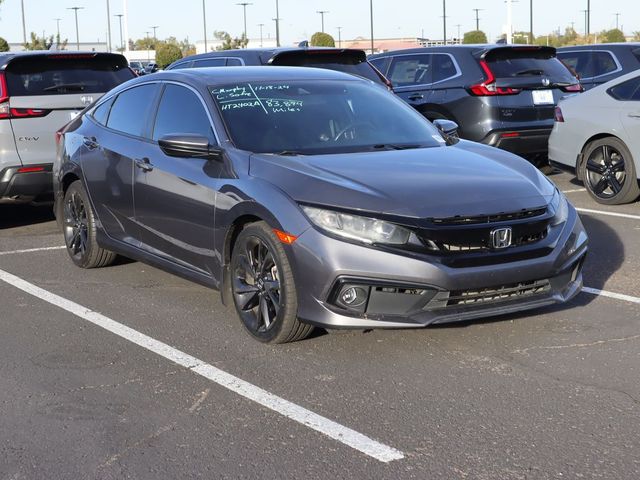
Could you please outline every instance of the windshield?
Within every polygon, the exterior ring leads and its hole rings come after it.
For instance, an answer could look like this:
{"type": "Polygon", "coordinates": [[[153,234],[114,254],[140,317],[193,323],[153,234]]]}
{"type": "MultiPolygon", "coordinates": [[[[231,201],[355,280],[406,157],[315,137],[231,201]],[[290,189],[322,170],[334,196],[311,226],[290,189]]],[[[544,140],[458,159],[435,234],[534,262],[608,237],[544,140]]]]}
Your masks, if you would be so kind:
{"type": "Polygon", "coordinates": [[[243,82],[210,88],[232,140],[238,148],[258,153],[315,154],[426,147],[443,145],[444,141],[435,128],[422,116],[391,93],[376,86],[359,81],[331,81],[299,81],[243,82]]]}

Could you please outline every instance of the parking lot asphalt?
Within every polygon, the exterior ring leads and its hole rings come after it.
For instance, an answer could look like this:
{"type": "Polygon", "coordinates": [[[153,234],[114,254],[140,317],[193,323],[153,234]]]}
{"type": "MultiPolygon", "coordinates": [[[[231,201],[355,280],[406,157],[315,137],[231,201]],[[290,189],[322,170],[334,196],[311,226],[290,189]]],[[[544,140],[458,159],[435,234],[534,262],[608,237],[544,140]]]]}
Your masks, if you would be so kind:
{"type": "Polygon", "coordinates": [[[512,479],[582,478],[640,479],[640,203],[608,208],[594,203],[570,174],[557,173],[550,176],[580,210],[592,244],[585,268],[585,285],[590,288],[567,305],[487,320],[415,330],[382,330],[331,335],[320,332],[304,342],[268,347],[248,338],[232,311],[221,305],[218,293],[137,262],[123,261],[109,268],[81,271],[70,263],[49,207],[0,206],[0,474],[0,479],[241,478],[409,478],[512,479]]]}

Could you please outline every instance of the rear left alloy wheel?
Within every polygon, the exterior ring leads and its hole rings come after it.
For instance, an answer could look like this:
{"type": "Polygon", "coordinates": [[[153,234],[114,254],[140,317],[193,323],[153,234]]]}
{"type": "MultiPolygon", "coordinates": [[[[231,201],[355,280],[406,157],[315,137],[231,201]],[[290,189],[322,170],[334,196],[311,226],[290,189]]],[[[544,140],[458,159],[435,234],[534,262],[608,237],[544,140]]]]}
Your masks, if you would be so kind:
{"type": "Polygon", "coordinates": [[[254,338],[264,343],[285,343],[304,339],[312,332],[313,326],[300,322],[297,317],[297,291],[289,262],[282,245],[270,227],[264,222],[256,222],[245,227],[238,236],[233,249],[231,261],[231,287],[235,308],[247,332],[254,338]]]}
{"type": "Polygon", "coordinates": [[[67,252],[74,263],[81,268],[94,268],[107,266],[113,262],[118,255],[102,248],[97,244],[95,218],[87,194],[82,184],[79,180],[72,183],[67,190],[64,197],[63,214],[63,230],[67,252]]]}
{"type": "Polygon", "coordinates": [[[612,137],[608,137],[589,143],[584,152],[584,159],[581,165],[581,176],[588,192],[598,203],[612,205],[633,202],[640,194],[640,189],[631,152],[621,140],[612,137]]]}

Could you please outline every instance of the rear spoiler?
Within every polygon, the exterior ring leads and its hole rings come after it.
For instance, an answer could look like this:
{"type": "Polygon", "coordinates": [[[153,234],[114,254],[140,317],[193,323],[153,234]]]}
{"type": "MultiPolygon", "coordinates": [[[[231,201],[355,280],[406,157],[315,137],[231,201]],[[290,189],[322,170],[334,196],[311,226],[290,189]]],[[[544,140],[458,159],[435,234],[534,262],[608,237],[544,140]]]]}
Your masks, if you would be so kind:
{"type": "Polygon", "coordinates": [[[509,45],[507,46],[483,49],[475,53],[476,58],[480,59],[489,60],[499,55],[514,52],[527,52],[540,54],[541,53],[552,57],[556,57],[556,48],[548,46],[520,45],[509,45]]]}
{"type": "Polygon", "coordinates": [[[324,48],[300,48],[288,50],[278,51],[274,52],[268,59],[262,59],[268,65],[272,65],[279,61],[287,61],[287,59],[304,56],[308,57],[334,54],[347,55],[361,63],[365,62],[368,59],[364,50],[354,49],[324,48]]]}

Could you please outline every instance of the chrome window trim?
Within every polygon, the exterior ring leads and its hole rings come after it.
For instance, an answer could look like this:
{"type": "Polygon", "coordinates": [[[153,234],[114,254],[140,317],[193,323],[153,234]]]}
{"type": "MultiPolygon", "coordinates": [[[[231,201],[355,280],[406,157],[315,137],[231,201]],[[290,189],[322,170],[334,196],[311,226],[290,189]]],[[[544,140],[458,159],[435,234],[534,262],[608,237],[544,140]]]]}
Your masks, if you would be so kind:
{"type": "Polygon", "coordinates": [[[598,75],[589,77],[583,77],[579,80],[588,80],[597,79],[605,76],[614,74],[622,71],[622,66],[617,57],[613,51],[604,49],[593,49],[595,50],[587,49],[582,49],[580,50],[574,50],[560,51],[556,53],[557,59],[561,60],[558,55],[559,54],[567,53],[565,54],[574,53],[592,53],[596,52],[607,53],[612,57],[617,68],[613,71],[598,75]]]}
{"type": "Polygon", "coordinates": [[[195,65],[200,61],[204,61],[214,59],[224,59],[225,61],[225,65],[223,66],[227,66],[226,63],[229,59],[232,59],[240,61],[241,65],[242,66],[246,66],[246,65],[243,58],[239,57],[229,56],[211,56],[213,57],[202,58],[193,60],[193,64],[191,68],[210,68],[208,67],[199,67],[195,65]]]}
{"type": "MultiPolygon", "coordinates": [[[[402,91],[406,89],[414,89],[417,87],[427,87],[445,82],[458,77],[462,76],[462,72],[456,59],[452,54],[444,52],[419,52],[417,53],[412,53],[393,55],[388,55],[391,59],[388,68],[388,72],[390,72],[393,62],[397,57],[421,55],[444,55],[449,56],[456,70],[456,74],[436,82],[426,83],[420,83],[395,87],[394,86],[394,91],[402,91]]],[[[379,59],[384,57],[375,57],[379,59]]]]}

